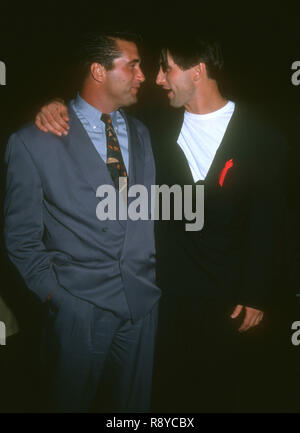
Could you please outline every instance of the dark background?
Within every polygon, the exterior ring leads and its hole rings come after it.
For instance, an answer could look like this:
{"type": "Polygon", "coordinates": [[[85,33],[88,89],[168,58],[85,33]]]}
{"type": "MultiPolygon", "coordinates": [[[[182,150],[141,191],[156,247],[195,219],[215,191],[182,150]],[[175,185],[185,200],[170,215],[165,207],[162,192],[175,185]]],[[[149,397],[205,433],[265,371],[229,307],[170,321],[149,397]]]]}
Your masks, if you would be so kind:
{"type": "MultiPolygon", "coordinates": [[[[146,76],[146,81],[141,90],[138,104],[129,111],[144,119],[157,103],[162,106],[164,101],[160,90],[154,86],[154,78],[157,71],[157,51],[163,37],[170,32],[184,35],[192,32],[209,33],[222,43],[225,60],[224,90],[231,99],[248,103],[287,138],[289,162],[283,163],[282,172],[285,179],[288,214],[286,230],[286,242],[282,245],[284,260],[280,299],[276,299],[272,310],[262,331],[245,337],[245,376],[241,379],[245,382],[244,409],[248,411],[275,412],[300,412],[300,402],[298,397],[300,361],[300,346],[293,346],[291,342],[291,324],[300,318],[299,299],[295,294],[300,293],[298,265],[299,261],[298,243],[299,189],[298,172],[300,145],[300,87],[291,84],[292,63],[300,58],[300,48],[299,7],[282,2],[269,6],[262,4],[245,4],[188,2],[156,4],[152,2],[137,4],[100,1],[96,4],[83,2],[70,4],[52,2],[48,5],[43,3],[32,8],[27,4],[21,5],[13,3],[0,6],[0,60],[6,63],[7,86],[0,86],[0,148],[2,161],[7,137],[25,122],[32,120],[39,107],[55,95],[67,100],[75,95],[76,91],[71,54],[81,31],[107,27],[122,30],[133,30],[141,33],[144,42],[142,67],[146,76]],[[256,336],[260,345],[252,343],[256,336]]],[[[17,316],[21,331],[13,343],[0,347],[0,398],[0,411],[42,411],[43,407],[38,397],[39,386],[37,370],[38,360],[38,340],[42,322],[40,307],[36,300],[30,296],[7,259],[1,242],[1,292],[17,316]]],[[[1,186],[4,181],[4,168],[1,164],[1,186]]]]}

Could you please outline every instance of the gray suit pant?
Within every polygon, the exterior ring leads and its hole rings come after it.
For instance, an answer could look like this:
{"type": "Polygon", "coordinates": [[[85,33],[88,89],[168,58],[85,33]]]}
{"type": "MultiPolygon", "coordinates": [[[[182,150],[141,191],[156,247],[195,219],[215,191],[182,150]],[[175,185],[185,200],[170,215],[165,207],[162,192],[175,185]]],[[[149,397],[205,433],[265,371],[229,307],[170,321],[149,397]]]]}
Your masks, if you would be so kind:
{"type": "Polygon", "coordinates": [[[46,318],[42,341],[42,358],[47,386],[46,386],[49,403],[49,411],[54,412],[147,412],[150,408],[153,363],[155,339],[157,324],[157,305],[144,317],[134,323],[130,320],[121,319],[111,312],[100,308],[91,303],[81,300],[69,294],[64,296],[63,302],[56,304],[50,301],[46,308],[46,318]]]}

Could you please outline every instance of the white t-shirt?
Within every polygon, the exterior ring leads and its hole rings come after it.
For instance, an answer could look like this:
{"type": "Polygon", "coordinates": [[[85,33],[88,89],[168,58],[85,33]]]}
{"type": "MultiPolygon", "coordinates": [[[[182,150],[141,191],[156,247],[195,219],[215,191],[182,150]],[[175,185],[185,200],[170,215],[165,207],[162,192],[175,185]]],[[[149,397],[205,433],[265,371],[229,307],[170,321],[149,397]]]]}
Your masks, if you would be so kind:
{"type": "Polygon", "coordinates": [[[185,111],[183,124],[177,141],[185,154],[190,167],[191,172],[195,183],[199,180],[204,180],[212,163],[216,152],[222,140],[234,110],[235,106],[234,102],[229,101],[225,106],[218,110],[207,114],[195,114],[185,111]]]}

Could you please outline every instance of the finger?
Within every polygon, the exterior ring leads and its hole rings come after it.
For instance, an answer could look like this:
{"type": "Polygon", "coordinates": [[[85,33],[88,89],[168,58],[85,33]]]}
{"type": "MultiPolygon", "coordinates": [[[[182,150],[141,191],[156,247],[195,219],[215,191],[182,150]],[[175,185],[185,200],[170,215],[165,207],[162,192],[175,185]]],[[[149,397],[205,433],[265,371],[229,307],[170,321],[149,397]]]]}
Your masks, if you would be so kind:
{"type": "MultiPolygon", "coordinates": [[[[70,120],[68,114],[68,110],[66,106],[64,104],[61,108],[61,114],[64,120],[67,122],[70,120]]],[[[67,126],[69,127],[68,123],[67,126]]]]}
{"type": "Polygon", "coordinates": [[[35,119],[35,124],[38,128],[44,132],[48,132],[48,129],[42,125],[39,115],[37,115],[35,119]]]}
{"type": "Polygon", "coordinates": [[[244,333],[248,331],[251,327],[248,323],[243,323],[238,330],[240,333],[244,333]]]}
{"type": "Polygon", "coordinates": [[[257,325],[261,320],[263,315],[263,313],[257,311],[251,311],[247,310],[245,318],[240,328],[239,329],[240,332],[245,332],[257,325]]]}
{"type": "Polygon", "coordinates": [[[238,329],[238,331],[242,333],[247,331],[249,328],[249,321],[245,318],[242,323],[238,329]]]}
{"type": "Polygon", "coordinates": [[[241,305],[237,305],[234,310],[230,317],[234,319],[234,318],[238,317],[241,312],[243,308],[243,306],[241,305]]]}
{"type": "Polygon", "coordinates": [[[252,317],[251,311],[249,314],[249,311],[246,306],[246,313],[243,321],[240,326],[238,330],[240,332],[244,332],[248,330],[249,329],[252,317]]]}
{"type": "Polygon", "coordinates": [[[69,129],[69,125],[65,122],[69,121],[68,111],[67,108],[62,102],[58,101],[54,101],[42,107],[41,111],[48,117],[48,121],[51,123],[51,115],[59,125],[65,129],[69,129]]]}
{"type": "Polygon", "coordinates": [[[48,132],[50,132],[49,128],[47,126],[47,120],[42,114],[41,112],[38,116],[39,116],[39,122],[41,126],[42,129],[43,127],[43,131],[48,132]]]}
{"type": "Polygon", "coordinates": [[[262,321],[263,317],[263,313],[261,313],[257,318],[255,321],[254,327],[255,326],[256,326],[262,321]]]}
{"type": "Polygon", "coordinates": [[[54,119],[60,126],[63,130],[67,132],[69,130],[69,126],[66,120],[65,121],[66,117],[68,119],[67,111],[65,110],[63,111],[52,111],[51,113],[54,119]]]}
{"type": "Polygon", "coordinates": [[[48,123],[51,125],[55,132],[56,133],[61,133],[59,134],[67,133],[67,130],[60,125],[56,120],[53,115],[51,111],[47,110],[48,111],[44,110],[42,114],[44,115],[44,118],[46,118],[48,123]]]}
{"type": "Polygon", "coordinates": [[[46,132],[50,132],[56,135],[61,136],[62,134],[61,132],[57,131],[58,130],[54,128],[51,123],[49,123],[46,117],[41,113],[40,112],[40,117],[42,124],[47,130],[46,132]]]}
{"type": "Polygon", "coordinates": [[[250,329],[256,326],[256,323],[258,316],[254,316],[256,317],[251,317],[248,324],[248,329],[250,329]]]}
{"type": "Polygon", "coordinates": [[[247,309],[246,307],[246,319],[248,316],[249,320],[249,324],[251,328],[252,327],[259,323],[263,316],[263,312],[259,310],[255,309],[247,309]]]}

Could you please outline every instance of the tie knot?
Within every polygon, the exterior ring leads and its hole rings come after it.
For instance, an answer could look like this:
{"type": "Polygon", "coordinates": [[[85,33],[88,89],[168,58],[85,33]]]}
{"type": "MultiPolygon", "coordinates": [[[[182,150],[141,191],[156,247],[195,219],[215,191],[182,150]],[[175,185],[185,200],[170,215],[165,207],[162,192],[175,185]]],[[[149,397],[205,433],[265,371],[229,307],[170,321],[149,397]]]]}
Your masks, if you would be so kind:
{"type": "Polygon", "coordinates": [[[101,118],[102,121],[106,124],[107,124],[111,125],[112,123],[112,122],[110,114],[106,114],[102,113],[101,118]]]}

